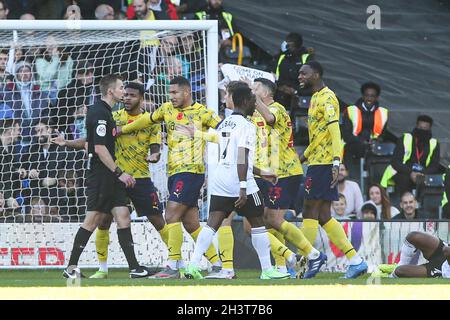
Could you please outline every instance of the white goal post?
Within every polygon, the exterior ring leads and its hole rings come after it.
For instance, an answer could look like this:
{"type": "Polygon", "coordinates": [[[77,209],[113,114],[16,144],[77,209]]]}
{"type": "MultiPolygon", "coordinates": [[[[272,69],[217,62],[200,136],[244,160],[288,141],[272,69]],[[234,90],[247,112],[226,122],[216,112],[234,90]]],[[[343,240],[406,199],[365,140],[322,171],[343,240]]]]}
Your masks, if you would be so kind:
{"type": "Polygon", "coordinates": [[[207,107],[213,109],[217,114],[218,110],[218,24],[216,20],[155,20],[151,21],[133,20],[41,20],[0,20],[0,30],[4,31],[9,30],[13,31],[17,30],[52,31],[70,30],[74,31],[79,30],[134,30],[147,31],[184,30],[202,30],[206,32],[206,38],[208,43],[206,57],[207,62],[206,64],[207,70],[206,75],[207,79],[206,98],[207,107]]]}
{"type": "MultiPolygon", "coordinates": [[[[207,107],[218,113],[218,28],[217,21],[207,20],[157,20],[151,21],[129,20],[125,21],[75,20],[0,20],[0,47],[4,53],[9,51],[7,71],[10,78],[0,84],[0,135],[10,128],[4,118],[14,113],[13,120],[22,121],[20,128],[22,137],[28,142],[21,141],[22,147],[29,148],[25,153],[31,154],[31,146],[36,135],[36,122],[29,122],[27,132],[25,137],[23,121],[17,114],[26,114],[31,118],[30,114],[22,102],[24,94],[12,91],[23,85],[17,80],[17,71],[27,62],[33,75],[33,84],[48,85],[48,92],[54,91],[53,101],[50,93],[44,97],[57,106],[60,98],[57,94],[64,89],[71,90],[69,80],[76,80],[74,75],[68,75],[66,84],[56,89],[51,86],[60,79],[53,78],[46,82],[42,78],[47,70],[40,70],[41,79],[36,79],[39,72],[36,57],[45,58],[47,43],[47,33],[52,36],[56,47],[71,53],[73,60],[71,67],[72,74],[91,68],[97,62],[97,70],[102,61],[109,61],[110,65],[101,67],[102,72],[94,76],[99,78],[117,66],[129,74],[129,80],[134,80],[140,61],[125,59],[136,59],[144,45],[150,47],[149,43],[162,41],[173,36],[183,40],[186,35],[192,35],[193,48],[200,52],[187,51],[180,42],[180,54],[190,54],[197,53],[194,69],[203,75],[198,96],[207,107]],[[17,49],[23,54],[23,60],[17,60],[17,49]],[[129,49],[132,53],[127,52],[129,41],[135,46],[129,49]],[[99,48],[104,51],[98,55],[94,52],[99,48]],[[127,57],[120,59],[121,53],[127,57]],[[18,100],[22,106],[17,107],[18,100]]],[[[41,194],[39,190],[35,204],[33,193],[26,195],[16,192],[18,187],[21,192],[30,186],[30,178],[13,178],[16,168],[22,164],[13,157],[11,163],[16,166],[8,172],[10,180],[16,179],[15,183],[1,183],[0,192],[6,203],[11,199],[22,208],[0,208],[0,218],[5,218],[0,224],[0,268],[61,268],[67,263],[76,230],[83,217],[77,213],[79,220],[59,222],[53,220],[45,221],[25,221],[34,209],[41,214],[43,205],[51,214],[51,205],[45,201],[41,203],[41,194]],[[24,210],[24,201],[28,203],[28,209],[24,210]]],[[[154,228],[147,222],[136,222],[132,227],[138,260],[147,265],[158,266],[165,266],[166,250],[154,228]]],[[[111,244],[109,250],[109,263],[112,268],[126,266],[126,262],[118,245],[114,224],[111,229],[111,244]]],[[[97,263],[94,244],[95,236],[92,236],[79,265],[95,267],[97,263]]],[[[192,239],[186,233],[182,249],[184,258],[188,259],[193,247],[192,239]]],[[[209,171],[217,161],[216,146],[208,147],[207,161],[209,171]]],[[[167,146],[163,151],[163,159],[151,170],[152,174],[165,174],[164,151],[167,153],[167,146]]],[[[166,188],[166,176],[160,179],[162,202],[167,200],[162,189],[166,188]]],[[[166,56],[158,56],[159,50],[151,58],[169,61],[166,56]]],[[[153,83],[151,78],[148,83],[143,81],[146,91],[153,83]]],[[[208,203],[203,194],[203,212],[208,203]]],[[[60,171],[56,173],[55,180],[59,185],[60,171]]],[[[42,102],[44,96],[40,94],[36,101],[42,102]]],[[[27,161],[29,166],[33,159],[30,154],[27,161]]],[[[156,63],[152,60],[145,60],[144,64],[156,63]]],[[[61,179],[70,179],[65,174],[61,174],[61,179]]],[[[49,57],[47,67],[53,61],[49,57]]],[[[160,102],[152,102],[157,108],[160,102]]],[[[157,90],[156,95],[165,95],[157,90]]],[[[65,198],[58,193],[58,199],[65,198]]],[[[58,66],[63,64],[61,57],[58,66]]],[[[84,170],[84,165],[77,174],[84,170]]],[[[47,120],[51,118],[49,113],[47,120]]]]}

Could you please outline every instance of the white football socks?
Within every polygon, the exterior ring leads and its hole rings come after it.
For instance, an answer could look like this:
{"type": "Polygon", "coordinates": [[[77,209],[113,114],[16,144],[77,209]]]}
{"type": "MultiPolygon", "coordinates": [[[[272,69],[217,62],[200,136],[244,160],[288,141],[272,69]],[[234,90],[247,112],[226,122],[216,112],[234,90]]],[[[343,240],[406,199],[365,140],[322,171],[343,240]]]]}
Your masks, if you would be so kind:
{"type": "Polygon", "coordinates": [[[178,260],[177,263],[177,268],[179,269],[184,268],[182,269],[186,268],[184,261],[185,260],[178,260]]]}
{"type": "Polygon", "coordinates": [[[277,266],[277,270],[280,272],[285,273],[287,273],[287,267],[285,266],[277,266]]]}
{"type": "Polygon", "coordinates": [[[349,264],[352,265],[357,265],[361,264],[363,260],[359,254],[357,253],[350,259],[349,260],[349,264]]]}
{"type": "Polygon", "coordinates": [[[257,253],[261,266],[261,270],[265,271],[273,268],[272,267],[270,256],[270,243],[266,228],[264,227],[252,228],[251,231],[251,238],[253,246],[257,253]]]}
{"type": "Polygon", "coordinates": [[[199,266],[203,255],[212,243],[214,235],[216,231],[207,225],[202,228],[202,229],[199,234],[195,245],[194,252],[191,258],[190,263],[196,266],[199,266]]]}
{"type": "Polygon", "coordinates": [[[416,256],[417,248],[405,239],[404,241],[401,249],[400,260],[398,264],[399,266],[402,265],[407,265],[411,264],[412,259],[416,256]]]}
{"type": "Polygon", "coordinates": [[[99,271],[107,273],[108,271],[108,266],[107,262],[99,262],[99,271]]]}
{"type": "Polygon", "coordinates": [[[168,265],[170,268],[170,269],[174,270],[178,270],[177,263],[179,262],[176,260],[169,259],[168,261],[168,265]]]}
{"type": "Polygon", "coordinates": [[[320,252],[316,249],[313,247],[311,251],[308,255],[307,258],[311,260],[315,260],[316,259],[320,256],[320,252]]]}

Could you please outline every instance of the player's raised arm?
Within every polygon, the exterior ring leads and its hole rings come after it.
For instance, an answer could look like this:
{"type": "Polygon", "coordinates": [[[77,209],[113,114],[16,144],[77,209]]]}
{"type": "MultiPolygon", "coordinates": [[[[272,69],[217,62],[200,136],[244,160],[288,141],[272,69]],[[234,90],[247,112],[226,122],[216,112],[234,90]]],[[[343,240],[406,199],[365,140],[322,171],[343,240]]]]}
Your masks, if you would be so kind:
{"type": "Polygon", "coordinates": [[[276,90],[276,84],[271,81],[267,79],[262,78],[258,78],[254,80],[253,91],[256,97],[256,109],[261,115],[264,119],[268,125],[273,126],[276,121],[276,115],[269,109],[269,105],[274,104],[274,97],[276,90]]]}
{"type": "Polygon", "coordinates": [[[165,108],[163,104],[161,107],[152,112],[149,116],[145,116],[141,117],[135,121],[122,127],[118,127],[118,133],[125,134],[141,130],[149,127],[155,124],[162,122],[164,118],[165,108]]]}

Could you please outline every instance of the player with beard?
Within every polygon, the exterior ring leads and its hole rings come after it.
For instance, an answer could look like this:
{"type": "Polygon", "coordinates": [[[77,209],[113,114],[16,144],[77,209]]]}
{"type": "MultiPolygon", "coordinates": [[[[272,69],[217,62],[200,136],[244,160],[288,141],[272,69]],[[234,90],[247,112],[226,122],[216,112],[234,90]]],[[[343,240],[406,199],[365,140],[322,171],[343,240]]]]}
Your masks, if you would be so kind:
{"type": "MultiPolygon", "coordinates": [[[[344,278],[355,278],[367,271],[368,267],[366,262],[362,259],[348,239],[342,226],[337,220],[331,217],[331,202],[339,200],[337,185],[340,161],[341,137],[339,125],[339,104],[335,94],[323,83],[323,67],[316,61],[311,61],[301,67],[299,73],[299,83],[302,88],[311,88],[313,93],[308,111],[309,145],[301,158],[301,163],[308,161],[308,168],[305,183],[305,195],[302,231],[311,244],[315,243],[319,224],[323,227],[329,238],[346,256],[349,261],[349,267],[344,278]]],[[[320,265],[315,266],[309,266],[308,271],[304,277],[311,278],[319,271],[320,265]]]]}
{"type": "MultiPolygon", "coordinates": [[[[169,256],[167,268],[154,275],[155,278],[179,278],[183,276],[184,264],[181,255],[181,249],[183,241],[182,222],[187,232],[196,240],[202,228],[199,223],[198,212],[198,201],[204,181],[205,166],[203,156],[205,148],[205,142],[200,138],[192,140],[177,133],[175,127],[179,124],[193,124],[202,131],[215,128],[221,120],[213,111],[198,103],[193,101],[192,96],[190,81],[183,77],[176,77],[170,81],[169,90],[170,102],[165,103],[148,116],[144,116],[133,122],[122,127],[118,127],[118,133],[129,134],[165,121],[167,132],[168,154],[168,188],[170,194],[165,213],[168,230],[168,240],[169,256]]],[[[205,254],[216,270],[222,266],[220,260],[212,244],[205,254]]]]}
{"type": "Polygon", "coordinates": [[[233,94],[234,113],[222,121],[217,129],[219,141],[219,164],[210,181],[211,195],[210,211],[207,224],[200,233],[192,256],[186,271],[186,277],[196,279],[203,278],[199,268],[201,257],[212,242],[214,235],[223,221],[227,217],[235,210],[241,215],[246,217],[252,227],[251,232],[252,243],[258,255],[262,271],[260,279],[285,279],[291,276],[287,273],[282,273],[272,266],[270,258],[270,243],[263,217],[264,212],[263,197],[253,176],[254,168],[258,175],[267,177],[272,182],[276,181],[276,175],[266,176],[253,166],[256,137],[256,128],[247,117],[253,115],[255,108],[255,97],[249,88],[242,87],[235,90],[233,94]]]}
{"type": "Polygon", "coordinates": [[[130,270],[129,274],[131,278],[145,277],[150,274],[145,267],[140,266],[136,258],[130,224],[131,220],[127,204],[126,188],[133,188],[136,182],[132,176],[124,172],[115,162],[115,153],[116,125],[112,115],[111,108],[118,102],[123,100],[124,92],[123,83],[119,75],[110,74],[103,77],[100,82],[101,99],[89,108],[86,119],[87,135],[87,146],[89,157],[87,176],[87,212],[86,217],[75,237],[68,266],[63,273],[64,278],[75,278],[82,277],[81,272],[77,266],[81,254],[86,246],[93,231],[98,227],[100,222],[105,215],[112,214],[117,224],[117,232],[120,245],[126,257],[130,270]]]}
{"type": "MultiPolygon", "coordinates": [[[[116,164],[131,174],[136,180],[136,185],[132,188],[126,190],[128,196],[136,210],[138,217],[146,216],[160,234],[161,238],[166,245],[168,240],[167,227],[164,220],[158,196],[157,190],[151,180],[148,168],[148,162],[155,163],[159,161],[160,155],[160,148],[161,138],[159,125],[155,125],[130,135],[125,135],[117,137],[115,150],[116,158],[116,164]]],[[[142,83],[130,82],[125,87],[124,104],[124,108],[118,111],[113,112],[113,117],[117,126],[122,126],[132,122],[144,116],[149,116],[148,112],[143,112],[144,90],[142,83]]],[[[107,259],[108,255],[109,235],[109,231],[112,220],[111,216],[106,215],[99,225],[96,234],[96,249],[99,261],[99,270],[89,278],[107,278],[108,274],[107,259]]],[[[71,140],[66,141],[62,136],[53,139],[53,142],[63,146],[80,149],[84,148],[85,139],[71,140]]]]}

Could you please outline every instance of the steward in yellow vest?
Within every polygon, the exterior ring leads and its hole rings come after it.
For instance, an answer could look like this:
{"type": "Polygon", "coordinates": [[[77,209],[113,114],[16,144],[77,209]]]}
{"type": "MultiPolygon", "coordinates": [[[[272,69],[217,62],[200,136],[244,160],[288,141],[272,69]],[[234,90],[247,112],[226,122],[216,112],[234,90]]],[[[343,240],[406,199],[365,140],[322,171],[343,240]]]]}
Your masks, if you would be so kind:
{"type": "Polygon", "coordinates": [[[289,33],[281,45],[280,52],[274,59],[272,70],[276,77],[278,89],[274,100],[280,103],[290,110],[293,103],[298,105],[298,102],[293,102],[295,96],[312,96],[311,88],[305,89],[299,87],[298,77],[300,68],[306,63],[314,59],[313,54],[313,49],[303,47],[303,39],[301,34],[295,33],[289,33]]]}
{"type": "Polygon", "coordinates": [[[200,11],[195,13],[196,18],[199,20],[218,20],[218,27],[220,43],[221,46],[227,45],[231,45],[231,39],[237,31],[233,23],[233,17],[231,13],[225,11],[222,5],[222,1],[212,1],[208,0],[208,6],[205,11],[200,11]]]}
{"type": "Polygon", "coordinates": [[[303,39],[301,35],[297,33],[290,33],[286,36],[286,40],[281,44],[280,53],[275,59],[275,64],[273,71],[276,76],[278,86],[287,86],[297,90],[299,89],[298,76],[299,71],[302,65],[309,61],[313,58],[311,53],[312,49],[311,48],[307,49],[303,46],[303,39]]]}
{"type": "Polygon", "coordinates": [[[391,163],[386,169],[380,183],[385,188],[391,185],[395,185],[397,191],[400,195],[413,189],[418,182],[423,178],[425,174],[437,174],[440,170],[440,148],[438,140],[432,137],[431,127],[433,121],[430,116],[422,115],[417,118],[416,128],[410,133],[406,133],[399,139],[395,148],[391,163]]]}

